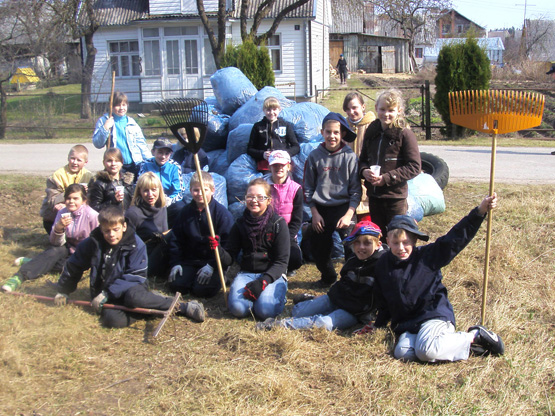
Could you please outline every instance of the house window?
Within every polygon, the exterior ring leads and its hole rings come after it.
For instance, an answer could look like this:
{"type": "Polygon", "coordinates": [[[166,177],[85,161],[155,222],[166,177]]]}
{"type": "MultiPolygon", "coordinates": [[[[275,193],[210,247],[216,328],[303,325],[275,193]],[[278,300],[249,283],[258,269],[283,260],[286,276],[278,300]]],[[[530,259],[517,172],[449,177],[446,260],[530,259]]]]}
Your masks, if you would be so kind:
{"type": "Polygon", "coordinates": [[[185,56],[185,74],[199,74],[198,61],[198,53],[197,40],[184,40],[185,56]]]}
{"type": "Polygon", "coordinates": [[[117,77],[140,76],[140,65],[138,41],[119,41],[117,42],[109,42],[110,59],[111,69],[115,72],[117,77]]]}
{"type": "Polygon", "coordinates": [[[267,45],[272,63],[273,71],[281,71],[282,66],[281,63],[281,36],[279,33],[278,35],[274,35],[268,39],[267,45]]]}
{"type": "Polygon", "coordinates": [[[423,56],[423,48],[415,48],[415,58],[422,58],[423,56]]]}
{"type": "Polygon", "coordinates": [[[464,31],[464,25],[460,24],[458,25],[457,26],[457,33],[462,34],[464,31]]]}
{"type": "Polygon", "coordinates": [[[183,27],[168,27],[164,28],[164,36],[194,36],[198,35],[198,27],[194,26],[187,26],[183,27]]]}
{"type": "Polygon", "coordinates": [[[208,38],[205,38],[204,41],[204,74],[206,75],[210,75],[214,73],[217,69],[215,63],[210,42],[208,38]]]}
{"type": "Polygon", "coordinates": [[[144,40],[144,50],[145,72],[145,76],[155,76],[160,75],[160,48],[158,40],[144,40]]]}
{"type": "Polygon", "coordinates": [[[179,75],[180,73],[179,45],[179,40],[167,40],[166,43],[167,65],[167,71],[168,75],[179,75]]]}
{"type": "Polygon", "coordinates": [[[451,25],[449,24],[444,24],[442,27],[442,34],[449,34],[451,31],[451,25]]]}

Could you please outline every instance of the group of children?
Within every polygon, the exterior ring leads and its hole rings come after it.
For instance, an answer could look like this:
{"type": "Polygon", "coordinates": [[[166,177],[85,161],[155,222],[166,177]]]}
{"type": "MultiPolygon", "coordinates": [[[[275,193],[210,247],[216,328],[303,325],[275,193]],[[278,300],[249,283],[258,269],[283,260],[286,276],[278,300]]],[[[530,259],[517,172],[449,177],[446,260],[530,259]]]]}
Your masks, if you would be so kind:
{"type": "MultiPolygon", "coordinates": [[[[68,295],[74,291],[84,272],[90,268],[90,289],[93,308],[101,314],[101,323],[108,327],[126,327],[138,317],[126,311],[101,308],[107,302],[132,307],[168,310],[173,299],[148,291],[147,275],[167,278],[169,289],[199,297],[213,297],[221,289],[214,250],[218,252],[224,270],[236,260],[241,267],[229,290],[228,303],[229,312],[239,318],[255,315],[258,329],[323,327],[329,330],[350,328],[359,322],[368,323],[357,333],[366,333],[389,323],[398,339],[393,356],[406,361],[454,361],[468,358],[470,352],[504,354],[503,340],[482,326],[471,327],[467,332],[455,332],[455,318],[440,271],[471,241],[489,210],[497,206],[496,194],[487,197],[444,236],[427,246],[416,247],[417,240],[429,240],[407,213],[407,181],[420,173],[420,157],[415,136],[405,124],[402,97],[397,89],[383,92],[376,101],[377,120],[365,113],[364,101],[358,93],[348,94],[343,105],[348,117],[331,112],[322,121],[323,142],[309,154],[304,167],[303,186],[290,179],[291,157],[300,151],[292,126],[279,118],[280,104],[274,97],[264,101],[264,119],[253,127],[248,150],[266,176],[251,181],[246,189],[244,214],[234,222],[230,212],[214,198],[214,181],[208,172],[195,173],[190,182],[191,202],[186,206],[182,201],[181,167],[171,159],[172,143],[163,138],[155,141],[150,159],[145,152],[146,143],[138,125],[127,115],[127,97],[115,93],[113,113],[99,118],[93,139],[95,146],[110,145],[104,156],[104,170],[93,177],[84,167],[88,157],[85,146],[74,146],[69,153],[68,164],[47,180],[47,194],[41,210],[52,247],[33,259],[19,258],[20,270],[3,284],[2,291],[13,291],[24,281],[63,267],[57,286],[56,304],[65,304],[68,295]],[[330,287],[327,294],[316,297],[306,293],[294,298],[293,318],[275,319],[285,308],[288,280],[304,261],[297,240],[302,221],[303,203],[311,209],[312,223],[304,237],[310,240],[311,254],[320,273],[319,286],[330,287]],[[331,258],[332,234],[337,231],[345,243],[345,261],[338,280],[331,258]],[[216,236],[212,238],[206,213],[209,209],[216,236]],[[366,208],[359,205],[364,191],[368,195],[366,208]]],[[[200,322],[206,317],[202,303],[191,301],[180,304],[179,313],[200,322]]]]}

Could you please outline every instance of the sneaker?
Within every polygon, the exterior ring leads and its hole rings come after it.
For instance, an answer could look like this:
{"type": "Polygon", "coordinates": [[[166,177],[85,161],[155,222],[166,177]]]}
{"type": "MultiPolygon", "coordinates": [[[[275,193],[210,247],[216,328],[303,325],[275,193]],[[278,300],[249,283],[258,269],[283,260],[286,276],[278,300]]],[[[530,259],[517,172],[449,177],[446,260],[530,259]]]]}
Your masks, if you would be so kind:
{"type": "Polygon", "coordinates": [[[293,304],[295,305],[301,302],[314,299],[315,296],[311,294],[307,293],[301,293],[303,294],[298,294],[293,296],[293,304]]]}
{"type": "Polygon", "coordinates": [[[12,277],[5,281],[1,288],[2,291],[8,293],[13,291],[18,288],[21,284],[22,282],[20,277],[16,275],[12,276],[12,277]]]}
{"type": "Polygon", "coordinates": [[[203,304],[195,300],[184,303],[181,303],[179,309],[179,313],[197,322],[204,322],[205,318],[205,312],[203,304]]]}
{"type": "Polygon", "coordinates": [[[268,331],[278,326],[279,326],[279,321],[274,318],[267,318],[266,320],[262,322],[258,322],[255,327],[255,330],[260,331],[268,331]]]}
{"type": "Polygon", "coordinates": [[[19,257],[14,260],[13,265],[18,267],[24,264],[29,262],[31,259],[32,258],[23,257],[19,257]]]}
{"type": "Polygon", "coordinates": [[[504,344],[501,338],[496,334],[491,331],[480,325],[469,327],[468,332],[476,330],[477,333],[473,342],[471,345],[471,350],[474,354],[479,355],[486,355],[490,353],[496,355],[503,355],[505,349],[504,344]]]}
{"type": "Polygon", "coordinates": [[[292,277],[296,276],[297,272],[296,270],[290,270],[292,271],[288,271],[286,275],[288,276],[286,277],[292,277]]]}

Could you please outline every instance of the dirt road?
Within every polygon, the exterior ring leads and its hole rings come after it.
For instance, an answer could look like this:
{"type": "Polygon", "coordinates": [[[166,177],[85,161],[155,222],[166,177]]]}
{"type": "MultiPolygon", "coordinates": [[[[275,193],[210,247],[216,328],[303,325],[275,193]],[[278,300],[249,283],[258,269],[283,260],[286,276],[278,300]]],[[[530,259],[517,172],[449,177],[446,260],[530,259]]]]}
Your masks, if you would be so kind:
{"type": "MultiPolygon", "coordinates": [[[[519,183],[542,184],[555,182],[555,156],[551,155],[552,148],[498,147],[497,154],[495,181],[501,183],[519,183]]],[[[67,144],[0,144],[0,173],[18,173],[42,175],[47,176],[66,163],[67,153],[71,146],[67,144]]],[[[421,145],[421,151],[434,154],[445,160],[450,168],[450,181],[463,180],[485,182],[489,181],[491,154],[491,147],[435,146],[421,145]]],[[[84,143],[90,151],[87,168],[92,171],[102,170],[102,150],[97,149],[90,143],[84,143]]]]}

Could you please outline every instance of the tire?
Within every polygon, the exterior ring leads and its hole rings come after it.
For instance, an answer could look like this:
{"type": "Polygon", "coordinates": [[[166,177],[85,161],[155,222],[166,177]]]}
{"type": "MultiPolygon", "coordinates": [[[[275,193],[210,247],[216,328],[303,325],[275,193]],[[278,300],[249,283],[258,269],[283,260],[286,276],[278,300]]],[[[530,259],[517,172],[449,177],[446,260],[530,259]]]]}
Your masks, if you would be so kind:
{"type": "Polygon", "coordinates": [[[430,153],[422,152],[420,153],[421,159],[422,171],[425,173],[430,174],[437,182],[441,189],[445,188],[448,182],[449,178],[449,169],[447,163],[442,159],[437,156],[430,153]]]}

